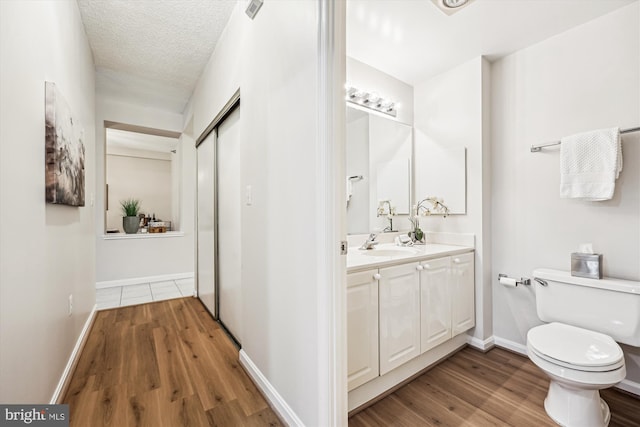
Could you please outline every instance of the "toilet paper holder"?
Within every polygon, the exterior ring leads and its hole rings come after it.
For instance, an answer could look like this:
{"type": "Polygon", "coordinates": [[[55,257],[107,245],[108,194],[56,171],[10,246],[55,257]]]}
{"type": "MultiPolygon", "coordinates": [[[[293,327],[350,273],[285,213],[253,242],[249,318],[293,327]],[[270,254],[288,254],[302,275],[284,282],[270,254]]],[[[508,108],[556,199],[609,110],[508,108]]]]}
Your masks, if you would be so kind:
{"type": "Polygon", "coordinates": [[[500,273],[498,276],[498,280],[502,279],[503,278],[510,279],[514,281],[516,286],[520,284],[521,285],[530,286],[532,281],[528,278],[519,278],[521,279],[510,278],[505,274],[500,273]]]}

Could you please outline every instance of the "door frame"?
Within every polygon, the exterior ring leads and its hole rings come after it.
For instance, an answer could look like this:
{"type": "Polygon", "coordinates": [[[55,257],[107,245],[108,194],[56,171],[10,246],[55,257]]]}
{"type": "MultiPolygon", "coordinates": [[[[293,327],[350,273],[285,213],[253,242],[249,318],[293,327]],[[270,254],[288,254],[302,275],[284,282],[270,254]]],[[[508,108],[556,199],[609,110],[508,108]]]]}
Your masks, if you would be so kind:
{"type": "Polygon", "coordinates": [[[316,189],[318,211],[323,221],[317,224],[319,253],[318,265],[319,283],[327,283],[318,289],[319,326],[319,348],[323,349],[319,354],[319,364],[323,369],[320,373],[323,400],[319,404],[320,411],[317,425],[346,426],[348,421],[346,308],[346,255],[340,255],[339,243],[346,240],[345,180],[346,176],[346,107],[344,86],[346,82],[346,2],[333,0],[318,1],[318,138],[319,144],[316,157],[317,185],[316,189]]]}

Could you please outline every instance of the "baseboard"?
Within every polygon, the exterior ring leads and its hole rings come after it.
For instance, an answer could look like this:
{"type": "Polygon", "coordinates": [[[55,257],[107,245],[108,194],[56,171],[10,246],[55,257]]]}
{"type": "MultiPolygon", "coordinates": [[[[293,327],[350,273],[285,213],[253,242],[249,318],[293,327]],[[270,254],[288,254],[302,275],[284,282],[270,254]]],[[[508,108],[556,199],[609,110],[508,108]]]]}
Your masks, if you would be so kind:
{"type": "Polygon", "coordinates": [[[635,395],[640,397],[640,383],[635,382],[627,379],[625,379],[614,387],[616,388],[635,395]]]}
{"type": "Polygon", "coordinates": [[[59,404],[64,396],[69,386],[71,376],[77,365],[81,353],[88,337],[89,332],[94,322],[97,310],[97,305],[94,305],[88,317],[78,338],[57,386],[51,399],[50,404],[59,404]]]}
{"type": "Polygon", "coordinates": [[[282,397],[243,350],[240,350],[240,362],[253,381],[260,390],[267,400],[272,408],[285,423],[290,426],[304,426],[303,422],[298,417],[282,397]]]}
{"type": "Polygon", "coordinates": [[[188,272],[186,273],[168,274],[166,275],[150,276],[116,280],[96,282],[96,289],[124,286],[139,284],[144,283],[149,283],[165,281],[194,278],[194,272],[188,272]]]}
{"type": "Polygon", "coordinates": [[[527,356],[527,352],[526,345],[525,345],[509,340],[499,337],[495,336],[493,338],[496,346],[518,353],[522,355],[527,356]]]}
{"type": "Polygon", "coordinates": [[[483,352],[486,352],[493,348],[496,344],[493,336],[490,337],[484,340],[472,336],[468,336],[467,343],[472,347],[483,352]]]}

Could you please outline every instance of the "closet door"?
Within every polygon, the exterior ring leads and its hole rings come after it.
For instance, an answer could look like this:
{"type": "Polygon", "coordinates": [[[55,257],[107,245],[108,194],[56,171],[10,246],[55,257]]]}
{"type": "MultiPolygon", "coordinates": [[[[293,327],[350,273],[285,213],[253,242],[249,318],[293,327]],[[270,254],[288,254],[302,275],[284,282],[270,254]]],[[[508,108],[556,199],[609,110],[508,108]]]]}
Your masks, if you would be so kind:
{"type": "Polygon", "coordinates": [[[215,154],[216,132],[212,131],[197,147],[197,290],[198,296],[205,306],[215,317],[217,316],[215,300],[215,213],[214,209],[215,195],[215,154]]]}
{"type": "Polygon", "coordinates": [[[217,186],[216,190],[217,198],[217,271],[218,319],[239,344],[242,340],[241,242],[241,179],[240,148],[240,108],[236,107],[218,126],[217,139],[216,165],[217,173],[217,186]]]}

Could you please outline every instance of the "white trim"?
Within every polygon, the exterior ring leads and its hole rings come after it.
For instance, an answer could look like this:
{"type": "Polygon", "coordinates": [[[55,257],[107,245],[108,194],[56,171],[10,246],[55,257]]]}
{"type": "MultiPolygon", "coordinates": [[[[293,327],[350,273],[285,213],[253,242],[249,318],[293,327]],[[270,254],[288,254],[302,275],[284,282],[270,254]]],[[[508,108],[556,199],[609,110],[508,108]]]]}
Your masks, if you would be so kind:
{"type": "Polygon", "coordinates": [[[260,390],[269,403],[274,410],[285,423],[290,426],[304,426],[303,422],[299,418],[282,397],[243,350],[240,350],[239,355],[240,362],[255,384],[260,390]]]}
{"type": "Polygon", "coordinates": [[[499,337],[495,336],[493,338],[496,346],[521,354],[528,357],[527,352],[526,345],[525,345],[509,340],[499,337]]]}
{"type": "Polygon", "coordinates": [[[470,346],[483,352],[485,352],[491,349],[496,345],[495,341],[494,336],[492,336],[484,340],[478,338],[473,336],[468,336],[467,342],[470,346]]]}
{"type": "Polygon", "coordinates": [[[319,350],[317,359],[318,369],[316,374],[318,402],[313,402],[317,407],[317,415],[312,424],[331,426],[347,425],[347,380],[346,295],[344,291],[346,284],[346,256],[340,256],[339,243],[346,235],[346,211],[344,207],[346,169],[344,161],[346,150],[346,104],[344,98],[344,84],[346,80],[346,3],[339,1],[319,1],[317,5],[317,47],[318,51],[317,72],[318,122],[315,152],[316,209],[321,219],[315,223],[317,254],[315,262],[317,267],[316,282],[316,307],[318,314],[315,335],[319,350]]]}
{"type": "Polygon", "coordinates": [[[640,396],[640,383],[632,381],[628,379],[624,379],[623,381],[614,386],[616,388],[633,394],[637,396],[640,396]]]}
{"type": "Polygon", "coordinates": [[[194,272],[186,272],[184,273],[170,274],[162,275],[141,277],[124,279],[120,279],[108,281],[96,282],[96,289],[133,285],[145,283],[150,283],[174,280],[194,278],[194,272]]]}
{"type": "Polygon", "coordinates": [[[102,237],[103,240],[117,240],[140,239],[168,238],[177,237],[184,237],[185,233],[182,231],[170,231],[163,233],[134,233],[136,234],[117,233],[103,234],[102,237]]]}
{"type": "Polygon", "coordinates": [[[74,347],[56,388],[50,400],[50,404],[57,404],[62,397],[63,393],[68,386],[68,382],[71,380],[70,376],[73,372],[77,364],[81,352],[88,337],[88,333],[95,319],[97,309],[97,305],[94,305],[83,327],[74,347]]]}

